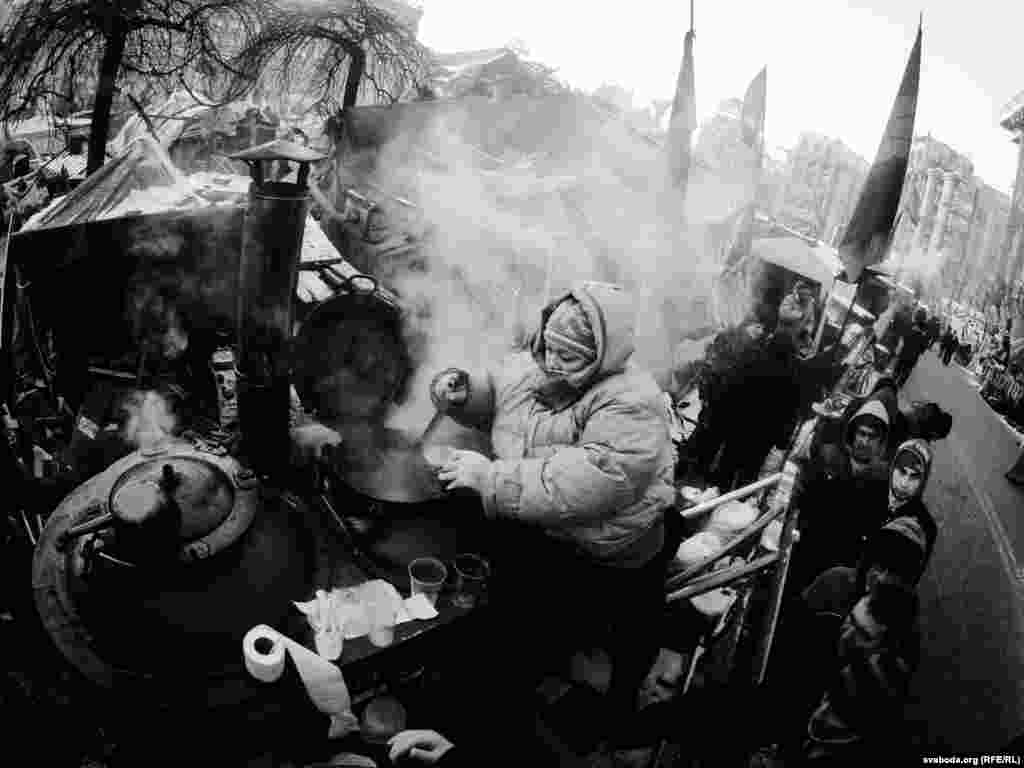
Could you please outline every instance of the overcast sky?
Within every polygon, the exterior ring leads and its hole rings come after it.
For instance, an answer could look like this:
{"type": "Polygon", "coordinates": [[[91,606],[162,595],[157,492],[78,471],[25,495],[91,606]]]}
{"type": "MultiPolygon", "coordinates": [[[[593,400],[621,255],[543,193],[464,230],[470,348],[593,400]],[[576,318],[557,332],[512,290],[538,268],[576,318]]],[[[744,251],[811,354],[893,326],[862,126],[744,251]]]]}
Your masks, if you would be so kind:
{"type": "MultiPolygon", "coordinates": [[[[793,146],[801,130],[811,130],[839,138],[868,160],[873,159],[915,35],[919,11],[924,13],[923,64],[915,132],[929,133],[973,159],[977,175],[1007,193],[1013,185],[1017,148],[997,123],[1003,106],[1024,88],[1024,69],[1015,63],[1024,24],[1024,3],[1004,0],[974,0],[966,4],[944,0],[773,0],[695,0],[697,116],[706,120],[724,97],[742,96],[749,81],[763,65],[768,65],[767,141],[770,149],[793,146]]],[[[688,0],[630,0],[626,2],[585,2],[581,0],[425,0],[420,40],[440,52],[498,47],[517,39],[526,44],[531,58],[557,68],[559,76],[575,87],[591,90],[607,82],[632,90],[636,106],[672,96],[689,19],[688,0]]]]}

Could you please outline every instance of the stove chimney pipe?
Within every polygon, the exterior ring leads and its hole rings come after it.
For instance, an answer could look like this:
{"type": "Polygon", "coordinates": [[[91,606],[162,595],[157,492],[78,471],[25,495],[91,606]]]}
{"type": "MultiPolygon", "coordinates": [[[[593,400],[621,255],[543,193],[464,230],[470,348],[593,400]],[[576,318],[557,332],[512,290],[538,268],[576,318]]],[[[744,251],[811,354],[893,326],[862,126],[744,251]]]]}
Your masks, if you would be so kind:
{"type": "Polygon", "coordinates": [[[231,158],[248,162],[252,178],[244,224],[239,276],[237,317],[238,363],[238,408],[242,455],[259,474],[273,474],[287,465],[289,454],[289,422],[291,374],[290,345],[293,321],[293,307],[303,235],[310,202],[307,180],[311,163],[323,160],[325,156],[288,141],[276,140],[233,154],[231,158]],[[278,160],[298,164],[297,183],[271,181],[270,177],[278,160]]]}

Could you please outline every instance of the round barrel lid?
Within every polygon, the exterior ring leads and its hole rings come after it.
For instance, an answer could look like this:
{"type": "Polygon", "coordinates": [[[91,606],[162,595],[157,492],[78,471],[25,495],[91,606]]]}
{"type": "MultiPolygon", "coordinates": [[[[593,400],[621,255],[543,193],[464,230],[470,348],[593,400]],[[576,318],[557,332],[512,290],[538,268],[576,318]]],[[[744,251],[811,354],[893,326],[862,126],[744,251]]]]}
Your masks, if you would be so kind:
{"type": "Polygon", "coordinates": [[[205,536],[222,524],[229,516],[236,501],[232,482],[222,469],[213,463],[197,456],[171,455],[144,461],[128,469],[116,482],[111,492],[109,506],[115,517],[126,522],[142,521],[158,506],[167,502],[165,480],[169,472],[175,480],[169,492],[181,510],[180,538],[184,544],[205,536]]]}

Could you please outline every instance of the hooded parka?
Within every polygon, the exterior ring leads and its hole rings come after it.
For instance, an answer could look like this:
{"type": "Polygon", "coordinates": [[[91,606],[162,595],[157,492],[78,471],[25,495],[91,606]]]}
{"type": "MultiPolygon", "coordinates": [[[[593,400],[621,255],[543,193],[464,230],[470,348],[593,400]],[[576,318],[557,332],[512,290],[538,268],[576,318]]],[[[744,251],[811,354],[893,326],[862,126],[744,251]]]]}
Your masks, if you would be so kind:
{"type": "Polygon", "coordinates": [[[490,430],[495,458],[482,497],[487,517],[513,519],[541,526],[552,537],[570,543],[590,557],[607,565],[636,568],[654,559],[664,542],[663,514],[675,501],[674,477],[675,457],[661,391],[651,374],[631,364],[635,331],[635,307],[631,295],[617,286],[601,283],[580,283],[545,307],[530,350],[512,355],[499,369],[483,374],[469,374],[469,399],[463,407],[448,410],[453,419],[490,430]],[[584,369],[567,376],[558,396],[545,394],[552,377],[544,370],[545,348],[544,326],[559,304],[570,297],[579,302],[595,335],[597,357],[584,369]]]}
{"type": "Polygon", "coordinates": [[[889,474],[883,457],[864,466],[856,465],[849,452],[857,421],[869,417],[889,430],[889,412],[879,399],[870,399],[847,421],[843,445],[827,443],[802,467],[794,493],[794,503],[799,511],[800,540],[794,550],[791,579],[791,589],[802,590],[819,574],[831,567],[843,565],[853,567],[858,561],[865,538],[884,523],[889,474]]]}

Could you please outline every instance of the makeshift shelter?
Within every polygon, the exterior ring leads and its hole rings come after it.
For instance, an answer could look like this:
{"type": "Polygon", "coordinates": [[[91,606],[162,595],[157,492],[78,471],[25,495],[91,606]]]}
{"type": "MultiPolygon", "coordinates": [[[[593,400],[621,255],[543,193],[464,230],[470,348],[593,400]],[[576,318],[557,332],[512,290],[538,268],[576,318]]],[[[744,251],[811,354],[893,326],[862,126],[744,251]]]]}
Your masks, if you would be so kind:
{"type": "Polygon", "coordinates": [[[105,164],[71,193],[55,200],[26,223],[22,230],[47,229],[126,216],[186,209],[204,205],[205,201],[196,194],[191,185],[153,138],[144,136],[130,142],[120,155],[105,164]]]}
{"type": "MultiPolygon", "coordinates": [[[[153,137],[141,137],[131,142],[125,151],[88,178],[87,182],[34,217],[10,242],[10,259],[23,278],[37,323],[49,324],[62,341],[63,354],[78,356],[63,369],[81,369],[89,358],[108,359],[130,345],[127,317],[131,314],[131,286],[166,284],[187,296],[208,329],[234,330],[237,305],[237,279],[247,198],[236,183],[232,194],[230,180],[219,203],[208,200],[210,179],[202,187],[178,171],[153,137]]],[[[355,272],[332,247],[314,219],[307,216],[301,260],[321,262],[323,268],[301,271],[296,291],[298,317],[303,317],[306,308],[333,295],[340,284],[355,272]]]]}
{"type": "Polygon", "coordinates": [[[38,115],[23,121],[5,124],[3,132],[4,136],[0,138],[0,144],[6,139],[27,141],[31,146],[38,156],[57,154],[65,149],[70,136],[87,136],[91,122],[90,116],[71,116],[63,118],[38,115]]]}

